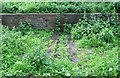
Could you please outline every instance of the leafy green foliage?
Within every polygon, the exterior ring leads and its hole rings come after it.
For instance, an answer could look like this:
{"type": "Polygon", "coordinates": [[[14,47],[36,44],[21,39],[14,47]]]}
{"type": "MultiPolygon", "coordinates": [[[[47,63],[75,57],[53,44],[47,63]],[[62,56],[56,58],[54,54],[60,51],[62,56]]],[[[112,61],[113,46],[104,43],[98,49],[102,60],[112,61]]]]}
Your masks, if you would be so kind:
{"type": "Polygon", "coordinates": [[[46,37],[49,35],[50,37],[50,33],[45,32],[47,33],[43,35],[42,34],[44,32],[40,31],[39,30],[39,35],[41,32],[41,35],[38,37],[34,36],[34,32],[31,30],[28,31],[32,33],[30,34],[22,35],[22,31],[15,31],[15,29],[11,30],[8,29],[3,27],[2,34],[2,44],[3,42],[2,49],[3,58],[2,61],[2,71],[3,69],[2,73],[5,75],[10,75],[8,76],[14,75],[18,75],[18,76],[33,74],[34,72],[39,70],[43,68],[45,64],[46,65],[47,65],[46,62],[48,59],[49,61],[48,57],[45,56],[45,52],[47,47],[46,45],[48,41],[44,41],[47,39],[47,40],[50,38],[46,37]]]}
{"type": "MultiPolygon", "coordinates": [[[[119,30],[120,24],[114,21],[114,20],[110,21],[106,21],[102,19],[94,20],[89,20],[85,17],[83,17],[83,18],[79,20],[79,22],[73,25],[68,24],[64,24],[64,32],[58,37],[59,43],[53,49],[57,48],[57,50],[51,50],[54,56],[47,54],[48,46],[51,42],[52,44],[51,36],[53,32],[54,31],[39,29],[41,30],[33,29],[32,28],[32,24],[25,22],[21,22],[19,26],[10,30],[10,29],[4,26],[0,26],[2,27],[2,29],[0,37],[2,38],[0,41],[2,45],[1,46],[1,51],[2,57],[1,61],[2,61],[0,69],[1,69],[0,72],[2,76],[15,76],[13,75],[20,76],[34,75],[41,76],[60,76],[58,77],[74,76],[117,76],[119,70],[118,63],[118,52],[120,51],[119,47],[119,41],[120,37],[119,34],[119,30]],[[68,34],[72,34],[72,39],[76,44],[77,55],[79,58],[79,62],[77,63],[71,63],[70,59],[69,58],[68,45],[68,34]],[[80,49],[84,49],[84,50],[88,49],[88,51],[83,51],[80,49]],[[59,55],[57,56],[59,57],[54,57],[55,54],[59,55]]],[[[59,28],[58,30],[54,30],[58,32],[60,32],[59,28]]],[[[58,29],[59,27],[59,20],[58,22],[58,29]]]]}
{"type": "Polygon", "coordinates": [[[115,8],[117,13],[120,13],[120,2],[115,2],[117,3],[114,3],[115,8]]]}
{"type": "Polygon", "coordinates": [[[59,32],[61,31],[60,18],[58,15],[56,18],[57,19],[56,22],[56,26],[54,30],[54,31],[59,32]]]}
{"type": "Polygon", "coordinates": [[[114,6],[112,2],[104,3],[89,3],[85,2],[87,3],[83,2],[85,3],[81,2],[76,2],[78,3],[74,2],[30,2],[26,3],[20,2],[8,2],[8,3],[6,2],[5,4],[5,2],[1,5],[3,5],[2,8],[2,12],[5,13],[92,13],[90,12],[95,13],[99,13],[97,12],[106,13],[110,13],[112,12],[113,14],[114,10],[114,6]]]}
{"type": "Polygon", "coordinates": [[[14,2],[13,3],[2,3],[2,8],[3,10],[2,10],[4,12],[5,11],[7,13],[8,12],[8,13],[15,13],[18,12],[19,9],[18,9],[19,5],[14,5],[15,3],[14,2]],[[12,5],[13,5],[13,6],[12,5]]]}
{"type": "MultiPolygon", "coordinates": [[[[67,38],[63,36],[60,37],[61,43],[59,46],[58,52],[56,53],[61,54],[62,52],[61,58],[58,59],[52,58],[47,54],[46,53],[48,46],[47,46],[49,42],[51,34],[53,34],[49,31],[45,30],[36,30],[27,28],[28,31],[25,32],[28,32],[24,35],[21,33],[29,26],[25,26],[25,28],[14,29],[11,30],[4,26],[2,26],[2,33],[1,31],[2,43],[3,45],[1,46],[2,50],[2,55],[4,57],[0,60],[2,61],[0,73],[5,76],[15,76],[13,75],[20,76],[34,75],[45,76],[64,76],[77,75],[77,71],[72,69],[76,68],[70,61],[69,59],[64,58],[66,52],[67,52],[67,48],[65,48],[66,44],[65,45],[66,41],[63,40],[67,38]],[[64,56],[62,56],[63,54],[64,56]]],[[[25,23],[24,25],[26,25],[25,23]]]]}
{"type": "Polygon", "coordinates": [[[102,29],[100,33],[97,35],[99,37],[97,38],[108,43],[111,42],[115,41],[114,40],[114,35],[113,31],[107,28],[103,29],[102,29]]]}
{"type": "Polygon", "coordinates": [[[73,27],[71,31],[72,37],[72,38],[77,39],[79,39],[83,37],[84,36],[89,36],[87,35],[91,33],[91,26],[87,21],[87,19],[84,20],[80,20],[80,22],[79,22],[73,27]]]}
{"type": "Polygon", "coordinates": [[[97,50],[100,49],[100,51],[96,52],[98,51],[95,50],[96,51],[90,54],[87,53],[84,55],[80,57],[84,59],[80,60],[79,64],[81,65],[81,70],[82,68],[81,73],[81,75],[86,76],[90,75],[95,76],[117,76],[118,74],[118,69],[119,71],[118,64],[119,66],[118,62],[118,58],[117,60],[118,56],[118,51],[119,51],[118,47],[115,47],[110,50],[104,51],[105,50],[101,51],[101,49],[100,47],[98,48],[97,49],[97,50]],[[83,62],[84,61],[86,62],[83,62]]]}
{"type": "Polygon", "coordinates": [[[19,22],[19,24],[16,28],[16,29],[14,30],[19,31],[24,35],[28,33],[27,32],[31,30],[33,26],[31,23],[25,22],[19,22]]]}
{"type": "MultiPolygon", "coordinates": [[[[80,20],[79,21],[76,25],[75,23],[75,27],[74,25],[71,31],[72,37],[74,39],[80,39],[84,37],[87,37],[88,35],[88,37],[93,34],[93,35],[96,34],[95,36],[97,40],[98,39],[101,40],[107,43],[113,42],[115,38],[119,32],[119,30],[118,30],[120,26],[118,25],[120,24],[113,24],[109,23],[112,22],[108,20],[106,21],[102,19],[98,19],[97,21],[93,20],[92,21],[87,19],[85,16],[83,20],[82,19],[80,20]]],[[[92,36],[91,37],[92,39],[92,36]]]]}
{"type": "Polygon", "coordinates": [[[68,34],[70,34],[72,27],[72,25],[70,24],[64,24],[64,32],[68,34]]]}
{"type": "Polygon", "coordinates": [[[91,8],[92,6],[92,12],[95,13],[108,13],[109,12],[110,13],[115,11],[114,7],[115,9],[114,4],[115,3],[104,2],[106,3],[102,2],[101,3],[97,3],[99,4],[97,5],[93,3],[88,5],[90,5],[91,8]]]}
{"type": "Polygon", "coordinates": [[[105,47],[105,43],[101,41],[96,38],[95,34],[92,35],[88,37],[84,37],[81,39],[77,41],[76,42],[77,45],[79,45],[79,48],[83,48],[88,47],[86,48],[96,47],[94,48],[99,47],[105,47]]]}
{"type": "Polygon", "coordinates": [[[90,21],[85,18],[86,19],[81,20],[72,28],[71,32],[73,36],[73,39],[76,39],[75,42],[77,46],[77,50],[78,56],[80,60],[79,63],[81,66],[81,75],[85,75],[86,76],[90,75],[95,76],[113,76],[113,73],[115,77],[116,75],[117,77],[119,69],[118,66],[118,59],[115,57],[118,57],[119,51],[119,47],[118,49],[119,43],[119,34],[118,36],[119,30],[119,23],[115,22],[112,19],[111,21],[109,20],[106,21],[102,19],[100,19],[96,21],[94,20],[90,21]],[[88,28],[89,30],[86,29],[88,28]],[[82,30],[83,32],[80,31],[82,30]],[[84,50],[81,50],[82,49],[84,50]]]}

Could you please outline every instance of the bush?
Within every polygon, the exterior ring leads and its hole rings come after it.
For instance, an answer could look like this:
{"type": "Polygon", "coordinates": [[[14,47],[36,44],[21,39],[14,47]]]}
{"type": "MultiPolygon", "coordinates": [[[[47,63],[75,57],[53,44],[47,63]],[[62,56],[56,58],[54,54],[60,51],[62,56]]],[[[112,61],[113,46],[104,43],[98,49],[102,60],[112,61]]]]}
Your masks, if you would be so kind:
{"type": "Polygon", "coordinates": [[[79,21],[76,25],[75,23],[75,27],[74,25],[71,31],[72,37],[74,39],[80,39],[84,36],[88,36],[89,33],[90,35],[91,31],[90,25],[87,21],[87,19],[83,20],[79,20],[79,21]]]}
{"type": "Polygon", "coordinates": [[[116,2],[115,4],[114,2],[115,9],[117,13],[120,13],[120,2],[116,2]]]}
{"type": "Polygon", "coordinates": [[[26,3],[20,2],[5,2],[1,4],[3,5],[2,8],[2,12],[5,13],[89,13],[94,12],[92,13],[96,12],[95,13],[101,12],[102,13],[109,13],[113,12],[112,13],[114,12],[114,8],[113,3],[109,2],[111,3],[90,3],[76,2],[78,3],[74,2],[30,2],[26,3]]]}
{"type": "Polygon", "coordinates": [[[109,20],[105,21],[103,19],[99,19],[96,21],[94,20],[90,21],[92,20],[87,20],[87,18],[83,19],[84,20],[80,19],[78,23],[73,26],[71,30],[72,38],[78,40],[84,37],[88,37],[87,36],[96,34],[96,38],[99,40],[103,41],[107,43],[110,43],[114,41],[117,36],[119,32],[119,25],[118,27],[119,23],[118,25],[116,21],[116,24],[111,24],[109,20]]]}
{"type": "Polygon", "coordinates": [[[113,42],[115,38],[115,36],[112,30],[108,29],[109,28],[104,28],[104,30],[103,28],[99,34],[97,34],[98,38],[99,39],[107,43],[113,42]]]}
{"type": "Polygon", "coordinates": [[[76,41],[76,43],[79,47],[80,48],[94,48],[101,47],[105,47],[105,43],[98,39],[97,38],[95,34],[92,34],[87,37],[83,37],[82,39],[76,41]]]}

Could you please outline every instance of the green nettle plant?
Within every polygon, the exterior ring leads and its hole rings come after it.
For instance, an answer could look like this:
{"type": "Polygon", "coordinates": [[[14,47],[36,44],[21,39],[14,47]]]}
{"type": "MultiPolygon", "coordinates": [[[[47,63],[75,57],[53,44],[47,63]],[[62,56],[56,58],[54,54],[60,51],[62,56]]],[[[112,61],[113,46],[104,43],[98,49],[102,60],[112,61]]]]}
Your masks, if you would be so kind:
{"type": "Polygon", "coordinates": [[[14,30],[19,31],[24,35],[28,33],[26,32],[28,32],[33,28],[33,24],[29,23],[25,21],[23,22],[19,22],[19,24],[16,28],[16,29],[14,30]]]}
{"type": "Polygon", "coordinates": [[[61,31],[60,18],[58,15],[56,18],[57,19],[56,22],[56,26],[54,30],[55,31],[60,32],[61,31]]]}
{"type": "Polygon", "coordinates": [[[75,24],[75,27],[74,25],[71,31],[72,37],[74,39],[80,39],[84,36],[89,36],[87,35],[91,33],[91,25],[88,23],[86,18],[82,18],[85,20],[81,20],[81,18],[77,24],[75,24]]]}
{"type": "Polygon", "coordinates": [[[64,32],[68,34],[70,34],[72,27],[72,25],[70,24],[66,24],[62,25],[64,26],[64,32]]]}
{"type": "Polygon", "coordinates": [[[113,31],[107,28],[104,28],[104,30],[103,28],[99,34],[97,34],[98,38],[99,39],[107,43],[113,42],[115,38],[113,37],[115,37],[113,31]]]}
{"type": "Polygon", "coordinates": [[[113,42],[115,38],[119,32],[118,28],[119,30],[119,23],[117,26],[116,24],[114,25],[109,22],[111,21],[106,20],[108,21],[101,20],[103,19],[99,19],[96,21],[92,20],[94,21],[86,20],[80,20],[76,25],[75,23],[75,27],[74,25],[71,31],[72,37],[74,39],[78,39],[78,40],[84,37],[86,37],[90,35],[91,34],[96,34],[96,38],[103,41],[107,43],[113,42]]]}

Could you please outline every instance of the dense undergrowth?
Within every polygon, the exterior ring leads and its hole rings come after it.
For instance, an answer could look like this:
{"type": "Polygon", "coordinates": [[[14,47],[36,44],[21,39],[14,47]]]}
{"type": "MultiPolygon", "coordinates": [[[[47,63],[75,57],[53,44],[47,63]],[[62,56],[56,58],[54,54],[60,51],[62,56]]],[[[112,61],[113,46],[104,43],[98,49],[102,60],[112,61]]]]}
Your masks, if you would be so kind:
{"type": "Polygon", "coordinates": [[[79,22],[73,25],[65,24],[64,33],[63,35],[59,37],[59,41],[60,41],[57,47],[57,51],[55,53],[55,46],[53,49],[53,53],[59,54],[58,55],[60,56],[58,58],[54,58],[54,56],[50,56],[47,52],[48,46],[52,41],[51,40],[51,36],[53,32],[53,30],[48,30],[40,29],[42,30],[32,29],[32,24],[22,22],[17,28],[10,29],[6,28],[8,27],[2,26],[1,38],[1,45],[2,43],[1,50],[2,61],[1,65],[0,74],[2,76],[15,76],[13,75],[20,76],[32,75],[41,76],[62,76],[60,77],[67,76],[113,76],[117,76],[119,70],[118,65],[118,54],[120,51],[120,45],[119,47],[120,41],[119,42],[120,36],[120,24],[116,22],[107,20],[107,21],[101,19],[95,20],[88,20],[85,16],[84,18],[79,20],[79,22]],[[67,35],[65,34],[71,34],[72,38],[72,42],[73,41],[76,43],[77,49],[77,55],[79,58],[79,62],[77,63],[71,63],[71,62],[68,57],[69,55],[67,51],[67,35]]]}
{"type": "Polygon", "coordinates": [[[103,2],[89,3],[85,2],[87,3],[83,2],[84,3],[80,2],[7,2],[5,3],[6,2],[2,3],[2,13],[113,13],[115,12],[120,13],[120,2],[112,3],[114,2],[103,2]]]}

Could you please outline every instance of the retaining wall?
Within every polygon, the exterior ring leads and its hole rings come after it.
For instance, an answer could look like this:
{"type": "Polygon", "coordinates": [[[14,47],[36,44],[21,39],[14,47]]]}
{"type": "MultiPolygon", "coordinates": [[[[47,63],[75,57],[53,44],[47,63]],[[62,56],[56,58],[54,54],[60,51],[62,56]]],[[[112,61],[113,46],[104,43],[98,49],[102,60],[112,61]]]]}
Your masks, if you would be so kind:
{"type": "Polygon", "coordinates": [[[32,13],[28,14],[0,14],[1,19],[1,23],[4,25],[6,25],[10,27],[11,28],[15,26],[19,26],[18,25],[20,21],[24,21],[32,23],[34,26],[34,28],[41,29],[47,29],[45,28],[50,29],[55,28],[57,19],[61,20],[60,21],[60,24],[62,28],[64,23],[72,24],[77,23],[79,19],[83,17],[85,15],[91,20],[92,20],[91,17],[95,17],[96,19],[100,18],[111,19],[112,16],[118,17],[118,21],[120,21],[120,14],[111,14],[113,13],[109,14],[105,14],[97,13],[91,14],[93,13],[84,14],[68,13],[64,14],[54,13],[44,13],[46,14],[42,13],[44,14],[36,13],[32,13]]]}

